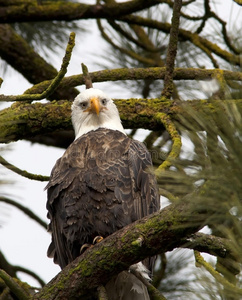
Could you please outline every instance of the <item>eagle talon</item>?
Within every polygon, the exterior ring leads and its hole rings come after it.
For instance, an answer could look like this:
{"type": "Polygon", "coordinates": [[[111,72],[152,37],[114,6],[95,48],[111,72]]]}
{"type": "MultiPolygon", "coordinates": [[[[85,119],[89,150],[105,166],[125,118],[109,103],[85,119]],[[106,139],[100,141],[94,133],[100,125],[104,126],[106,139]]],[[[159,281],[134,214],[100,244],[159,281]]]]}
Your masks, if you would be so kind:
{"type": "Polygon", "coordinates": [[[93,240],[92,244],[88,244],[88,243],[83,244],[81,248],[80,249],[80,254],[83,254],[87,249],[91,248],[96,244],[100,243],[104,238],[101,236],[96,236],[93,240]]]}
{"type": "Polygon", "coordinates": [[[93,245],[94,245],[101,242],[104,238],[101,236],[96,236],[93,240],[93,245]]]}
{"type": "Polygon", "coordinates": [[[93,247],[93,245],[86,243],[85,245],[84,243],[80,249],[80,254],[82,254],[88,249],[92,247],[93,247]]]}

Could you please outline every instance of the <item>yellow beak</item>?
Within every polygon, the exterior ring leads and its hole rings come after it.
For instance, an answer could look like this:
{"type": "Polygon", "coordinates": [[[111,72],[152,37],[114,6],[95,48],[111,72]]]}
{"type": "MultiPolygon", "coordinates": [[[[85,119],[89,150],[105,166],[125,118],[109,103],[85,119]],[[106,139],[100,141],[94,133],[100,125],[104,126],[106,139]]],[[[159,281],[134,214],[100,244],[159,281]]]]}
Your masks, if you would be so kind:
{"type": "Polygon", "coordinates": [[[99,115],[100,109],[100,103],[98,98],[96,97],[94,97],[90,99],[90,106],[88,110],[88,111],[93,112],[94,112],[98,115],[99,115]]]}

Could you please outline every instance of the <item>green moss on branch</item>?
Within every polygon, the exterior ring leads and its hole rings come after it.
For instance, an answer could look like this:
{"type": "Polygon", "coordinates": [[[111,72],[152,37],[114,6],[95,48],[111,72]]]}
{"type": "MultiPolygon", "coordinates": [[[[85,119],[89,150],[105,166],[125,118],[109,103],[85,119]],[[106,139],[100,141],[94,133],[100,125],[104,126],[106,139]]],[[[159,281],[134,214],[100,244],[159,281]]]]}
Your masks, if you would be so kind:
{"type": "MultiPolygon", "coordinates": [[[[90,72],[89,74],[93,83],[97,82],[116,81],[123,80],[121,81],[129,80],[152,79],[157,80],[164,79],[166,71],[166,67],[155,67],[151,68],[129,68],[131,69],[123,68],[119,69],[105,70],[94,72],[90,72]]],[[[219,70],[209,69],[187,68],[174,68],[173,80],[210,80],[214,78],[219,70]]],[[[85,79],[83,75],[76,75],[65,77],[62,81],[60,85],[61,89],[79,86],[85,84],[85,79]]],[[[224,79],[227,80],[242,81],[242,72],[234,72],[225,70],[221,70],[223,73],[224,79]]],[[[51,81],[45,81],[40,83],[25,91],[25,93],[42,93],[49,85],[51,81]]]]}
{"type": "MultiPolygon", "coordinates": [[[[27,103],[15,103],[9,108],[3,109],[0,113],[0,142],[5,143],[22,139],[27,139],[37,135],[53,132],[57,130],[72,129],[71,118],[71,103],[68,101],[54,101],[46,104],[36,103],[31,104],[27,103]]],[[[149,99],[138,99],[133,98],[129,99],[117,99],[115,102],[119,110],[122,121],[125,128],[143,128],[153,130],[160,130],[165,128],[159,117],[157,120],[158,113],[163,113],[170,117],[172,122],[179,121],[181,117],[185,118],[189,123],[194,125],[194,129],[200,130],[199,124],[194,124],[195,120],[189,112],[193,110],[198,111],[205,112],[209,123],[210,118],[215,111],[221,109],[221,100],[217,100],[212,103],[205,100],[179,102],[167,100],[163,98],[149,99]]],[[[237,105],[238,109],[242,112],[242,100],[225,100],[229,103],[237,105]]]]}

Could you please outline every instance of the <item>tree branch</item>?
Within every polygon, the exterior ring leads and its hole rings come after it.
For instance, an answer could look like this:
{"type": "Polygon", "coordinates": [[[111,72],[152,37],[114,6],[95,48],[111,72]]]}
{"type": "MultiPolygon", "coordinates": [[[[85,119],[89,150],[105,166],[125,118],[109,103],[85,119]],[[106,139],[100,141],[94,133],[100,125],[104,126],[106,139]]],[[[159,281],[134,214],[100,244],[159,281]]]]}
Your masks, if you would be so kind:
{"type": "MultiPolygon", "coordinates": [[[[179,38],[184,41],[189,41],[199,48],[203,51],[206,49],[208,51],[217,55],[225,60],[230,63],[240,66],[240,57],[239,55],[235,55],[227,51],[220,48],[217,44],[213,43],[207,39],[204,38],[193,32],[180,28],[179,29],[179,38]]],[[[159,30],[166,33],[169,33],[171,28],[171,24],[167,23],[165,23],[150,19],[148,19],[135,15],[131,15],[127,16],[121,17],[115,19],[118,20],[125,22],[129,24],[135,24],[150,28],[158,29],[159,30]]]]}
{"type": "MultiPolygon", "coordinates": [[[[70,115],[71,117],[71,103],[68,101],[53,101],[50,103],[32,103],[34,104],[24,103],[20,105],[14,104],[10,107],[0,111],[0,143],[6,143],[12,141],[16,141],[20,139],[27,139],[40,134],[52,133],[56,130],[72,130],[70,115]]],[[[126,128],[143,128],[153,130],[160,130],[163,128],[161,120],[159,118],[159,113],[165,113],[173,121],[179,121],[181,115],[194,126],[194,130],[201,130],[200,124],[196,123],[192,115],[189,113],[191,109],[206,113],[208,120],[212,113],[221,109],[222,100],[217,100],[212,102],[204,100],[203,101],[197,100],[188,101],[183,102],[158,98],[152,99],[138,99],[133,98],[129,99],[124,99],[114,100],[117,106],[124,126],[126,128]]],[[[234,100],[226,100],[226,102],[232,105],[236,104],[239,110],[242,111],[242,100],[238,99],[234,100]]]]}
{"type": "Polygon", "coordinates": [[[170,35],[169,43],[167,52],[166,65],[166,74],[164,80],[164,88],[161,95],[167,98],[171,98],[174,88],[173,79],[175,60],[177,51],[178,37],[179,30],[180,16],[180,12],[182,4],[182,0],[174,0],[174,2],[172,20],[170,35]]]}
{"type": "MultiPolygon", "coordinates": [[[[148,79],[165,79],[166,67],[152,67],[150,68],[122,68],[116,69],[91,72],[89,74],[93,83],[96,82],[133,80],[148,79]]],[[[175,68],[174,71],[173,80],[208,80],[212,79],[216,76],[217,72],[223,73],[224,79],[229,80],[242,81],[242,72],[235,72],[226,70],[218,69],[214,70],[214,69],[185,68],[175,68]]],[[[68,76],[64,78],[58,88],[64,89],[66,86],[71,87],[75,87],[86,83],[83,74],[79,75],[68,76]]],[[[25,92],[26,94],[31,93],[37,94],[38,93],[42,93],[49,85],[51,81],[49,80],[35,85],[26,91],[25,92]]]]}
{"type": "Polygon", "coordinates": [[[22,176],[32,180],[44,181],[48,181],[49,179],[49,177],[47,176],[39,175],[27,172],[26,170],[22,170],[15,166],[11,164],[7,161],[1,156],[0,157],[0,163],[8,169],[22,176]]]}
{"type": "Polygon", "coordinates": [[[156,176],[160,176],[162,171],[169,168],[177,157],[179,156],[181,149],[182,143],[180,134],[179,134],[175,125],[171,120],[167,113],[157,113],[155,117],[159,120],[169,134],[173,143],[172,148],[168,156],[167,157],[155,171],[156,176]]]}
{"type": "Polygon", "coordinates": [[[221,257],[229,256],[233,255],[233,250],[231,247],[231,242],[227,239],[215,236],[202,233],[195,233],[188,237],[182,239],[182,243],[183,243],[182,247],[191,249],[196,250],[200,252],[204,252],[213,255],[221,257]]]}
{"type": "MultiPolygon", "coordinates": [[[[45,87],[45,88],[42,92],[49,86],[53,78],[57,77],[57,70],[53,66],[49,64],[37,53],[34,50],[25,40],[14,31],[12,27],[6,24],[0,24],[0,56],[10,65],[16,70],[20,73],[30,82],[34,84],[41,82],[45,80],[49,80],[49,83],[45,87]]],[[[78,91],[72,88],[68,87],[63,87],[54,92],[51,98],[59,99],[63,98],[70,99],[74,99],[78,92],[78,91]]]]}
{"type": "Polygon", "coordinates": [[[69,37],[69,40],[66,48],[65,55],[63,58],[61,67],[59,71],[55,77],[51,82],[47,89],[40,94],[27,94],[10,96],[6,96],[0,95],[0,101],[14,101],[41,100],[50,96],[55,90],[58,86],[65,75],[67,71],[67,67],[68,67],[70,61],[73,48],[75,44],[75,34],[76,33],[72,32],[69,37]]]}
{"type": "MultiPolygon", "coordinates": [[[[12,277],[17,278],[17,272],[22,272],[27,274],[31,276],[37,280],[40,284],[42,286],[46,285],[45,284],[43,280],[35,273],[27,269],[20,266],[13,265],[8,262],[2,252],[0,250],[0,269],[3,269],[8,275],[12,277]]],[[[0,294],[0,299],[3,299],[1,298],[2,294],[0,294]]]]}
{"type": "MultiPolygon", "coordinates": [[[[101,18],[114,19],[126,22],[130,24],[135,24],[152,28],[158,29],[167,33],[170,33],[171,24],[159,22],[154,20],[147,19],[137,16],[132,15],[126,16],[129,14],[151,7],[160,3],[160,0],[134,0],[121,3],[112,3],[105,5],[90,5],[78,3],[63,3],[65,2],[45,3],[45,2],[41,5],[37,5],[33,2],[32,4],[30,3],[13,6],[4,6],[0,7],[0,23],[24,22],[35,21],[43,21],[64,20],[69,21],[83,19],[96,19],[101,18]]],[[[191,41],[195,45],[203,50],[204,52],[205,48],[233,64],[240,65],[240,59],[239,55],[234,55],[225,50],[222,49],[206,39],[201,37],[197,34],[180,28],[179,34],[182,39],[191,41]]]]}
{"type": "MultiPolygon", "coordinates": [[[[206,239],[206,235],[196,233],[200,228],[204,226],[209,215],[200,205],[196,205],[196,199],[187,203],[186,201],[170,205],[159,212],[155,213],[129,225],[108,237],[104,240],[88,250],[65,268],[50,282],[38,293],[34,297],[34,299],[44,299],[48,293],[48,300],[55,299],[85,299],[86,295],[96,288],[100,285],[104,285],[109,281],[111,277],[126,269],[131,265],[147,257],[173,250],[178,247],[185,247],[189,244],[189,249],[192,243],[195,247],[199,247],[199,241],[202,241],[200,246],[204,248],[204,243],[206,239]],[[142,236],[142,243],[138,242],[142,236]]],[[[208,253],[210,253],[210,246],[213,252],[215,247],[210,243],[211,239],[219,241],[219,244],[226,240],[209,236],[206,248],[208,253]]],[[[222,255],[229,255],[231,250],[228,245],[228,240],[219,248],[223,248],[222,255]]]]}
{"type": "Polygon", "coordinates": [[[39,276],[34,272],[26,268],[24,268],[20,266],[15,265],[14,267],[13,265],[14,270],[17,272],[25,273],[26,274],[32,277],[37,281],[38,281],[41,286],[43,287],[45,284],[45,283],[41,277],[39,276]]]}
{"type": "Polygon", "coordinates": [[[22,300],[29,300],[30,298],[26,291],[10,276],[3,270],[0,270],[0,278],[2,278],[5,283],[14,294],[17,298],[17,299],[22,300]]]}
{"type": "Polygon", "coordinates": [[[195,250],[194,253],[195,258],[196,262],[196,265],[199,267],[203,266],[216,280],[217,282],[221,283],[224,287],[230,291],[229,295],[231,295],[231,293],[235,292],[237,296],[242,296],[242,289],[238,287],[230,282],[223,276],[217,271],[212,267],[210,263],[206,262],[202,256],[199,252],[195,250]]]}
{"type": "Polygon", "coordinates": [[[170,205],[159,212],[144,218],[134,223],[129,225],[110,236],[87,251],[64,269],[49,283],[38,293],[34,297],[34,299],[44,299],[48,293],[48,299],[85,299],[85,297],[90,290],[95,289],[100,285],[105,284],[109,281],[111,277],[126,269],[131,265],[149,256],[169,251],[177,247],[181,246],[181,239],[191,234],[196,232],[203,226],[207,216],[204,212],[198,209],[196,205],[192,205],[187,202],[183,202],[175,205],[170,205]],[[142,245],[136,242],[142,236],[142,245]]]}
{"type": "Polygon", "coordinates": [[[113,3],[106,5],[89,5],[80,3],[50,2],[43,2],[41,6],[34,2],[25,4],[26,3],[21,3],[18,5],[4,6],[0,7],[0,23],[26,22],[37,21],[44,21],[63,20],[68,21],[84,19],[109,18],[113,18],[140,11],[158,4],[161,2],[158,0],[133,0],[131,1],[127,1],[123,3],[113,3]]]}

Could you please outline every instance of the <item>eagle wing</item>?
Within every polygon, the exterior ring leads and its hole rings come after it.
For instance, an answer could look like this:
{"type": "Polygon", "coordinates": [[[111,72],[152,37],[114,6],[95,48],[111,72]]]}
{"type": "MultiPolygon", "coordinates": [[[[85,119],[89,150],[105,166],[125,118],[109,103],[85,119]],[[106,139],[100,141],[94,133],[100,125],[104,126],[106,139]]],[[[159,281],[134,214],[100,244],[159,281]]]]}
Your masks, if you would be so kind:
{"type": "Polygon", "coordinates": [[[142,218],[159,210],[160,206],[159,193],[158,194],[157,184],[155,176],[153,172],[153,166],[151,156],[144,144],[136,140],[132,140],[130,145],[129,154],[129,167],[130,171],[131,179],[133,183],[132,188],[134,200],[135,217],[138,219],[142,218]]]}
{"type": "Polygon", "coordinates": [[[48,194],[47,207],[50,220],[49,228],[52,233],[52,241],[48,250],[48,256],[53,257],[55,262],[59,264],[62,268],[79,256],[81,246],[86,243],[91,243],[94,238],[99,235],[105,237],[125,226],[159,209],[159,198],[155,178],[151,171],[152,163],[149,152],[142,143],[130,139],[121,132],[102,128],[88,133],[75,140],[57,162],[52,171],[50,180],[47,186],[48,194]]]}

